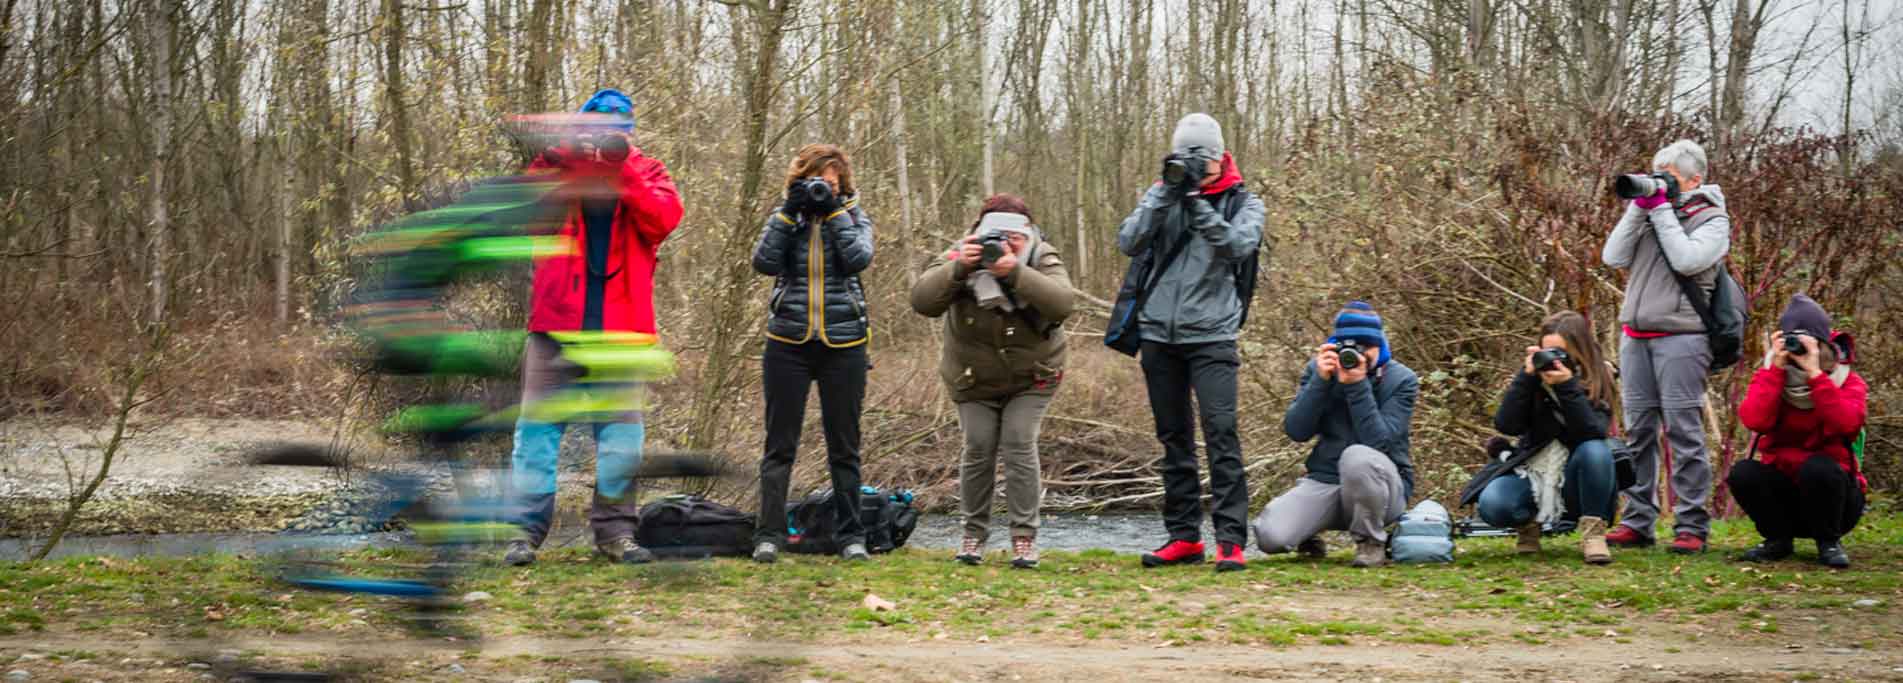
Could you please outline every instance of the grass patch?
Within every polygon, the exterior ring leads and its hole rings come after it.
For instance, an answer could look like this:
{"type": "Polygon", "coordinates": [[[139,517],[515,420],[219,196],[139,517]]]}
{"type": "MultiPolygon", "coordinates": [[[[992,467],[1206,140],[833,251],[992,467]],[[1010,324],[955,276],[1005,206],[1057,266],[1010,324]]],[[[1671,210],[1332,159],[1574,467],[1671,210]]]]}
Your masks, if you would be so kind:
{"type": "MultiPolygon", "coordinates": [[[[1341,556],[1318,562],[1279,558],[1259,559],[1245,572],[1214,574],[1206,567],[1140,568],[1134,557],[1104,551],[1048,552],[1037,572],[955,565],[944,552],[903,551],[857,565],[822,556],[792,557],[770,567],[739,559],[621,566],[594,560],[586,549],[552,550],[527,569],[478,563],[454,590],[488,592],[492,600],[465,606],[464,615],[484,633],[561,637],[664,636],[690,630],[712,639],[802,640],[937,637],[963,642],[1027,637],[1030,627],[1050,636],[1130,643],[1336,644],[1370,639],[1451,647],[1493,631],[1533,646],[1572,638],[1630,637],[1636,623],[1696,624],[1770,635],[1798,609],[1845,629],[1844,641],[1878,638],[1900,618],[1888,607],[1903,586],[1903,519],[1886,510],[1871,514],[1847,540],[1859,564],[1850,572],[1828,572],[1800,561],[1758,566],[1733,563],[1725,550],[1682,557],[1657,550],[1618,551],[1611,567],[1586,567],[1558,552],[1534,560],[1514,555],[1508,539],[1466,539],[1453,564],[1351,571],[1341,556]],[[865,606],[868,594],[893,602],[897,608],[876,611],[865,606]],[[1264,600],[1292,597],[1304,607],[1293,611],[1264,600]],[[1852,606],[1866,597],[1884,601],[1876,610],[1852,606]]],[[[101,640],[132,631],[172,637],[217,638],[237,633],[385,633],[402,629],[402,615],[392,600],[294,590],[272,580],[270,569],[255,559],[214,556],[193,558],[75,559],[31,565],[0,563],[0,634],[83,630],[101,640]]],[[[427,557],[401,549],[380,549],[340,557],[341,572],[396,576],[427,557]]],[[[1715,547],[1734,551],[1757,542],[1747,523],[1718,523],[1712,538],[1715,547]]]]}

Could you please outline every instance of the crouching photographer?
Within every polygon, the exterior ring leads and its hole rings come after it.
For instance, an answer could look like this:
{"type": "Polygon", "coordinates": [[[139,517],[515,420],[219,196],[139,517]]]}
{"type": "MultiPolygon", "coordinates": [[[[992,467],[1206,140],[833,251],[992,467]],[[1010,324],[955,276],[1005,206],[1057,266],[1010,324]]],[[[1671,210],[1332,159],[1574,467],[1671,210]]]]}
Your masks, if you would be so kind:
{"type": "Polygon", "coordinates": [[[1418,377],[1394,357],[1380,317],[1368,303],[1353,300],[1336,315],[1333,335],[1320,347],[1304,371],[1297,394],[1284,417],[1285,434],[1296,443],[1317,440],[1305,463],[1306,473],[1292,489],[1274,498],[1253,521],[1258,549],[1271,554],[1295,551],[1314,558],[1327,554],[1319,533],[1326,530],[1347,530],[1356,541],[1354,567],[1374,567],[1388,564],[1386,527],[1401,518],[1415,482],[1410,454],[1411,418],[1419,392],[1418,377]]]}
{"type": "Polygon", "coordinates": [[[1831,333],[1831,319],[1815,301],[1801,294],[1794,296],[1771,339],[1766,360],[1754,377],[1738,410],[1741,424],[1760,436],[1755,449],[1759,459],[1735,462],[1726,478],[1732,495],[1753,521],[1764,540],[1738,559],[1765,563],[1793,555],[1795,537],[1814,538],[1820,564],[1839,569],[1851,566],[1840,539],[1861,520],[1867,488],[1855,451],[1867,414],[1867,384],[1850,366],[1854,358],[1854,340],[1846,333],[1831,333]]]}
{"type": "Polygon", "coordinates": [[[1616,388],[1611,365],[1605,361],[1585,316],[1566,310],[1548,317],[1541,325],[1538,346],[1527,348],[1524,363],[1505,392],[1493,422],[1502,434],[1519,437],[1517,443],[1482,470],[1468,486],[1462,502],[1476,502],[1479,517],[1492,526],[1518,529],[1517,553],[1538,554],[1543,526],[1576,519],[1583,560],[1589,564],[1608,564],[1613,560],[1604,537],[1616,505],[1616,474],[1611,445],[1607,438],[1616,388]]]}
{"type": "Polygon", "coordinates": [[[956,559],[967,564],[979,564],[989,535],[997,464],[1002,459],[1014,568],[1034,568],[1039,561],[1035,547],[1042,487],[1037,443],[1041,420],[1062,378],[1067,347],[1061,323],[1073,312],[1075,294],[1057,249],[1043,241],[1022,198],[1002,193],[988,198],[971,233],[918,278],[910,293],[911,306],[922,315],[945,318],[945,338],[939,371],[956,405],[966,442],[960,464],[960,499],[965,531],[956,559]]]}

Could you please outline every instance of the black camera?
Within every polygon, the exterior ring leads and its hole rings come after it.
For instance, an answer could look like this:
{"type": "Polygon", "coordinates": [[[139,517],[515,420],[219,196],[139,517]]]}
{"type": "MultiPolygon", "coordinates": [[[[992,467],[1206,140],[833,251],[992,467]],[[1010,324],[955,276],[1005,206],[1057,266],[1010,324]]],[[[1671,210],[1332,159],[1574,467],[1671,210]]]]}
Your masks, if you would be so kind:
{"type": "Polygon", "coordinates": [[[1360,343],[1352,339],[1344,339],[1336,342],[1336,352],[1339,358],[1339,366],[1343,369],[1353,369],[1359,367],[1364,361],[1365,352],[1360,343]]]}
{"type": "Polygon", "coordinates": [[[1783,335],[1783,345],[1786,352],[1794,356],[1801,356],[1806,355],[1808,351],[1802,341],[1800,335],[1808,335],[1809,333],[1803,330],[1795,330],[1783,335]]]}
{"type": "Polygon", "coordinates": [[[1556,347],[1549,347],[1535,352],[1531,358],[1531,363],[1536,373],[1551,369],[1556,369],[1562,364],[1571,366],[1570,357],[1566,350],[1556,347]]]}
{"type": "Polygon", "coordinates": [[[824,179],[819,177],[808,177],[795,182],[788,190],[789,203],[803,211],[816,211],[831,207],[834,196],[831,185],[824,179]]]}
{"type": "Polygon", "coordinates": [[[1200,187],[1206,170],[1206,162],[1201,155],[1193,151],[1186,154],[1172,154],[1165,158],[1160,176],[1166,187],[1187,193],[1200,187]]]}
{"type": "Polygon", "coordinates": [[[572,140],[571,147],[578,153],[583,153],[590,147],[599,154],[602,161],[617,163],[623,161],[629,157],[632,150],[625,135],[610,133],[598,133],[579,136],[572,140]]]}
{"type": "Polygon", "coordinates": [[[1657,195],[1662,188],[1668,199],[1676,199],[1681,192],[1675,176],[1664,172],[1656,172],[1649,174],[1623,174],[1614,177],[1614,188],[1617,196],[1624,199],[1638,199],[1657,195]]]}
{"type": "Polygon", "coordinates": [[[997,260],[1010,251],[1006,231],[993,229],[979,234],[975,242],[981,247],[980,265],[985,268],[991,267],[997,260]]]}

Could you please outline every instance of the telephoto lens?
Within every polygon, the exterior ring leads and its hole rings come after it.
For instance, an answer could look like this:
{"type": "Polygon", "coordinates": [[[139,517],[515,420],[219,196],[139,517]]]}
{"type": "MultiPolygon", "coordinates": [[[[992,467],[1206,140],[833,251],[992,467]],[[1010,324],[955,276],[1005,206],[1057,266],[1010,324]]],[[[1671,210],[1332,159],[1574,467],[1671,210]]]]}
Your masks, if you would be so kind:
{"type": "Polygon", "coordinates": [[[1636,199],[1654,196],[1663,190],[1669,198],[1675,198],[1678,193],[1676,178],[1666,173],[1659,172],[1650,174],[1623,174],[1614,177],[1614,189],[1617,196],[1624,199],[1636,199]]]}

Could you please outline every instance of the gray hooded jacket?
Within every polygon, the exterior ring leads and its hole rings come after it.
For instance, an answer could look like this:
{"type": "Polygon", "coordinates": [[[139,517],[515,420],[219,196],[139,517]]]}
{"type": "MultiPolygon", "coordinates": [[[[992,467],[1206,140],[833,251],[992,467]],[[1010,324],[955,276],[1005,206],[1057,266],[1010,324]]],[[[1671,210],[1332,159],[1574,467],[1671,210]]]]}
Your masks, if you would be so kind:
{"type": "Polygon", "coordinates": [[[1664,204],[1646,213],[1632,203],[1605,243],[1601,257],[1606,265],[1629,271],[1619,321],[1639,332],[1686,334],[1706,332],[1704,324],[1685,296],[1673,273],[1673,268],[1693,279],[1709,296],[1716,284],[1717,270],[1728,252],[1731,227],[1720,187],[1708,184],[1682,194],[1677,202],[1664,204]],[[1689,204],[1695,213],[1687,214],[1684,209],[1689,204]]]}
{"type": "Polygon", "coordinates": [[[1153,258],[1161,258],[1187,229],[1195,233],[1177,258],[1160,277],[1138,317],[1143,341],[1168,344],[1194,344],[1236,340],[1242,312],[1231,264],[1238,259],[1252,257],[1260,244],[1266,211],[1263,201],[1236,185],[1218,196],[1175,198],[1162,185],[1154,185],[1144,194],[1135,210],[1122,222],[1118,235],[1121,252],[1135,258],[1154,248],[1153,258]],[[1233,220],[1226,220],[1220,207],[1225,200],[1242,202],[1233,220]]]}

